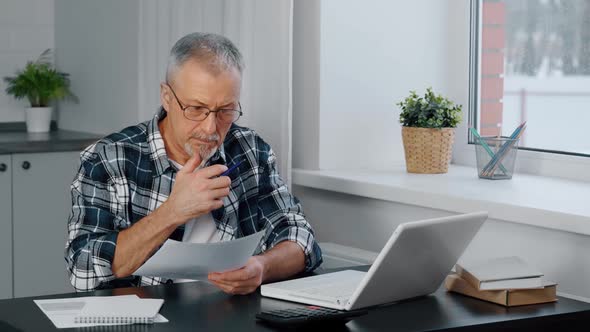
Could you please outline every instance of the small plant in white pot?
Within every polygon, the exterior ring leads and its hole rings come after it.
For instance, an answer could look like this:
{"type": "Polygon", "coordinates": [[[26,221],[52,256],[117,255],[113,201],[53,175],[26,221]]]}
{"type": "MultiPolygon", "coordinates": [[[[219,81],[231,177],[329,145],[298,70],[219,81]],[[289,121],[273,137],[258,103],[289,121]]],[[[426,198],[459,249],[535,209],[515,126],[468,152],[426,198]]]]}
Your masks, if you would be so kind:
{"type": "Polygon", "coordinates": [[[407,172],[412,173],[426,173],[431,174],[446,173],[451,159],[455,128],[461,121],[461,105],[457,105],[440,95],[435,95],[431,88],[428,88],[424,97],[418,96],[415,91],[411,91],[409,96],[397,104],[402,110],[399,120],[402,125],[402,132],[407,172]]]}
{"type": "Polygon", "coordinates": [[[4,77],[4,80],[7,84],[6,93],[13,96],[17,99],[27,98],[31,106],[25,109],[26,113],[27,132],[48,132],[50,128],[52,109],[49,104],[53,101],[69,99],[77,102],[77,98],[70,90],[70,81],[67,73],[63,73],[56,70],[51,63],[51,51],[48,49],[42,53],[38,59],[34,62],[30,61],[26,64],[25,68],[16,72],[14,77],[4,77]]]}

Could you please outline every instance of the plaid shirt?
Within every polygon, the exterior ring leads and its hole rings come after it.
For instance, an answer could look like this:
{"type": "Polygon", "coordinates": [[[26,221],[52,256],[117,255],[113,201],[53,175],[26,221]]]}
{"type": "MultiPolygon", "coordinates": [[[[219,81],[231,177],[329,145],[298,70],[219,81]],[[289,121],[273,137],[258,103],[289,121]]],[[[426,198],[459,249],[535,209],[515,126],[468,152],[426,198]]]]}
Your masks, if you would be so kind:
{"type": "MultiPolygon", "coordinates": [[[[81,154],[81,166],[71,186],[72,209],[68,222],[68,237],[65,252],[68,273],[72,284],[77,291],[87,291],[93,289],[162,284],[170,281],[162,278],[133,276],[115,279],[111,269],[119,231],[128,228],[160,206],[169,196],[175,180],[176,170],[170,163],[157,122],[167,115],[162,109],[152,120],[130,127],[106,137],[85,149],[81,154]]],[[[305,271],[311,271],[322,263],[321,251],[314,238],[313,230],[306,220],[298,200],[291,195],[277,172],[275,155],[269,146],[254,131],[233,124],[222,145],[206,165],[219,164],[233,165],[240,160],[244,161],[233,171],[230,193],[224,200],[224,207],[211,212],[222,242],[249,235],[264,229],[266,233],[256,253],[263,252],[286,240],[293,241],[300,245],[305,254],[305,271]]],[[[181,241],[184,231],[184,225],[177,228],[168,238],[181,241]]]]}

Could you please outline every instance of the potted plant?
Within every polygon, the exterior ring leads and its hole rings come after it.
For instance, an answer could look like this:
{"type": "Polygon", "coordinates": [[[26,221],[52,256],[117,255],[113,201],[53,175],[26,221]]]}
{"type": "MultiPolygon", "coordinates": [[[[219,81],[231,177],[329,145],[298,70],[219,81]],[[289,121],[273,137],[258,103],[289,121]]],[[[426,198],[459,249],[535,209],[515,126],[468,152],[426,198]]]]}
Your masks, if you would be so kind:
{"type": "Polygon", "coordinates": [[[423,97],[417,95],[415,91],[411,91],[409,96],[397,104],[402,110],[399,120],[402,125],[402,132],[407,172],[412,173],[426,173],[431,174],[446,173],[451,159],[455,128],[461,120],[461,114],[462,106],[456,104],[440,95],[436,95],[429,87],[423,97]]]}
{"type": "Polygon", "coordinates": [[[68,74],[57,71],[53,66],[51,60],[51,50],[47,48],[36,61],[27,63],[24,69],[17,71],[14,77],[4,77],[4,81],[9,85],[5,90],[7,94],[12,95],[17,99],[27,98],[31,106],[25,109],[27,129],[28,132],[48,132],[50,128],[52,109],[49,104],[53,101],[68,99],[73,100],[77,102],[77,97],[69,90],[70,82],[68,74]]]}

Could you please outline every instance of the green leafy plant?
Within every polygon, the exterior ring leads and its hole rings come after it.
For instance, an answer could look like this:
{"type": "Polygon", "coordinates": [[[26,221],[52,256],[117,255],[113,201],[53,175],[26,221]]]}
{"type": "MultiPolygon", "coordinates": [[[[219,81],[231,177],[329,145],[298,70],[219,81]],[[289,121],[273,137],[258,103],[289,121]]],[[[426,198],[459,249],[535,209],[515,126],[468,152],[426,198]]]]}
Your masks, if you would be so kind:
{"type": "Polygon", "coordinates": [[[29,101],[32,107],[47,107],[51,101],[69,99],[78,102],[77,98],[69,89],[70,84],[69,75],[58,71],[54,68],[51,62],[51,49],[46,49],[35,62],[30,61],[26,64],[25,68],[16,72],[14,77],[4,77],[4,81],[9,85],[5,90],[7,94],[12,95],[17,99],[22,99],[26,97],[29,101]]]}
{"type": "Polygon", "coordinates": [[[418,96],[415,91],[410,91],[410,95],[397,104],[402,110],[399,120],[402,125],[408,127],[437,128],[443,128],[456,127],[461,120],[462,106],[456,104],[440,95],[435,95],[431,88],[427,88],[424,97],[418,96]]]}

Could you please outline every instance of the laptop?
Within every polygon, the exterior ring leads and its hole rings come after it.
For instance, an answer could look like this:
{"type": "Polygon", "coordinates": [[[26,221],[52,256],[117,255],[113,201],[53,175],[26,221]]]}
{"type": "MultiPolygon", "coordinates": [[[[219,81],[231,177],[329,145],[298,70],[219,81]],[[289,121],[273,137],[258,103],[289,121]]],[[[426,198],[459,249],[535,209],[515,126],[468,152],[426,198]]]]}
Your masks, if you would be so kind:
{"type": "Polygon", "coordinates": [[[398,301],[430,294],[437,290],[487,218],[487,212],[478,212],[447,217],[403,223],[397,227],[367,272],[348,270],[261,285],[261,296],[343,310],[354,310],[398,301]]]}

